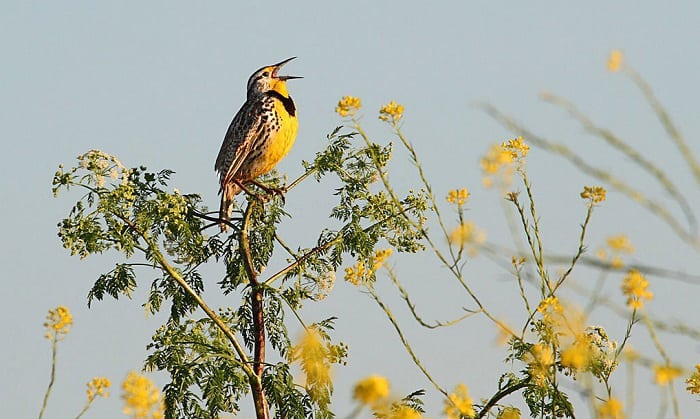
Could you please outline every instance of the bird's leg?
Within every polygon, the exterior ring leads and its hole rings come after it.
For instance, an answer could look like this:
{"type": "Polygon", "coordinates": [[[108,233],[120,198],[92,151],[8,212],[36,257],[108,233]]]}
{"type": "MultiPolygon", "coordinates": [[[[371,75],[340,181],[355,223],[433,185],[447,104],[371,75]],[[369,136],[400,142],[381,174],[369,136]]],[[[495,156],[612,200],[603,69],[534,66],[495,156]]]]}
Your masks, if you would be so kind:
{"type": "Polygon", "coordinates": [[[266,192],[269,195],[277,195],[281,197],[284,203],[285,198],[284,195],[287,191],[287,189],[285,186],[277,188],[272,188],[266,185],[265,185],[254,179],[253,178],[250,182],[266,192]]]}
{"type": "Polygon", "coordinates": [[[259,194],[252,191],[241,182],[237,180],[234,180],[237,186],[241,188],[244,192],[258,200],[262,203],[264,204],[266,200],[265,199],[264,197],[259,194]]]}

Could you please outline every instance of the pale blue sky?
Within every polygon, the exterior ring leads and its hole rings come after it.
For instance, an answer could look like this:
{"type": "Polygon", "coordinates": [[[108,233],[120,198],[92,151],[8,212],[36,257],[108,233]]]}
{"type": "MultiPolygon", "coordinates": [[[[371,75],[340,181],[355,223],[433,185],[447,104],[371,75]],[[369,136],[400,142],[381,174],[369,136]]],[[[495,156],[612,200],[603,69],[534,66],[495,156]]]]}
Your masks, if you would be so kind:
{"type": "MultiPolygon", "coordinates": [[[[469,217],[487,230],[492,241],[508,243],[499,196],[480,187],[478,160],[491,143],[506,140],[510,134],[472,105],[486,100],[513,114],[535,130],[570,145],[587,158],[642,186],[650,179],[585,133],[566,114],[537,100],[542,89],[570,98],[599,122],[612,128],[672,174],[693,204],[699,204],[696,187],[635,87],[620,75],[607,73],[605,63],[609,49],[620,48],[634,67],[647,78],[697,152],[693,133],[700,131],[696,100],[700,93],[699,3],[691,1],[663,2],[513,2],[344,2],[238,4],[233,2],[68,2],[6,1],[0,19],[0,49],[2,57],[0,108],[5,178],[2,184],[4,232],[0,247],[6,296],[0,312],[6,342],[0,349],[5,366],[0,383],[0,404],[6,417],[36,417],[50,368],[50,351],[41,326],[48,308],[66,304],[73,311],[75,327],[60,348],[58,379],[46,418],[73,417],[83,405],[85,382],[96,375],[106,375],[117,385],[130,370],[140,368],[150,336],[163,318],[147,318],[140,306],[153,275],[147,271],[138,279],[142,286],[133,301],[105,301],[86,308],[86,293],[97,275],[115,264],[114,253],[82,261],[67,256],[56,235],[56,224],[67,212],[75,196],[51,197],[51,178],[59,163],[72,164],[76,156],[94,147],[117,155],[126,164],[176,170],[171,185],[185,192],[200,192],[210,208],[218,205],[214,159],[231,118],[245,99],[245,82],[253,70],[291,56],[300,57],[287,66],[287,73],[306,77],[288,86],[301,111],[298,143],[278,168],[292,178],[301,173],[301,159],[310,160],[324,145],[325,135],[341,122],[332,111],[339,97],[350,94],[363,98],[366,128],[379,140],[390,140],[390,131],[376,120],[376,109],[393,98],[406,106],[404,132],[412,140],[439,195],[462,185],[473,191],[469,217]]],[[[397,395],[426,387],[429,417],[436,417],[442,401],[409,362],[390,326],[367,296],[339,280],[331,298],[306,310],[307,321],[338,315],[338,336],[350,346],[349,366],[338,370],[335,402],[339,418],[351,410],[350,387],[356,380],[374,372],[392,380],[397,395]]],[[[493,344],[495,329],[481,319],[469,320],[448,331],[431,332],[415,327],[391,286],[379,285],[426,365],[446,388],[464,381],[476,399],[492,395],[505,353],[493,344]]],[[[547,246],[561,253],[573,252],[584,209],[576,193],[592,181],[558,159],[535,149],[529,161],[547,246]]],[[[689,272],[698,272],[697,254],[684,247],[658,221],[613,192],[592,223],[590,247],[596,249],[608,234],[626,232],[639,250],[634,260],[689,272]]],[[[474,305],[461,295],[432,258],[411,260],[398,258],[397,270],[428,319],[447,319],[474,305]]],[[[310,245],[334,202],[330,185],[310,182],[287,197],[287,209],[296,218],[281,228],[284,235],[310,245]]],[[[518,299],[509,276],[478,257],[466,270],[487,304],[507,318],[518,299]]],[[[665,319],[684,318],[697,328],[696,288],[652,277],[656,299],[649,309],[665,319]]],[[[636,416],[655,411],[660,399],[647,372],[639,371],[636,416]]],[[[668,341],[671,357],[689,368],[700,361],[698,344],[675,338],[668,341]]],[[[121,405],[116,387],[111,398],[97,403],[88,417],[119,418],[121,405]]],[[[405,188],[414,184],[405,155],[397,152],[392,179],[405,188]]],[[[603,310],[594,318],[619,339],[624,323],[603,310]]],[[[684,418],[697,416],[697,402],[676,385],[684,418]]],[[[238,303],[218,296],[210,285],[213,306],[238,303]]],[[[655,356],[640,326],[638,346],[655,356]]],[[[205,283],[213,285],[222,273],[213,268],[205,283]]],[[[622,301],[617,285],[610,285],[610,297],[622,301]]],[[[648,192],[664,197],[654,185],[648,192]]],[[[576,279],[586,281],[585,270],[576,279]]]]}

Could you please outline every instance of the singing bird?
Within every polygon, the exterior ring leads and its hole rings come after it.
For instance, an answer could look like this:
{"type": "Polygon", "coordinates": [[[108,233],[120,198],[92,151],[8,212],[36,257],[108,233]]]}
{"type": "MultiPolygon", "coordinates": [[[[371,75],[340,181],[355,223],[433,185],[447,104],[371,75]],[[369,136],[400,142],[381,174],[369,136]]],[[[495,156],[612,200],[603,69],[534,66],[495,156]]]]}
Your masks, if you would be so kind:
{"type": "MultiPolygon", "coordinates": [[[[253,73],[247,82],[247,99],[230,124],[225,136],[215,164],[215,169],[219,174],[221,200],[219,218],[226,221],[230,220],[234,197],[243,190],[247,191],[246,184],[252,183],[270,192],[270,190],[257,182],[255,178],[272,170],[289,152],[294,143],[298,128],[297,110],[294,102],[288,92],[286,84],[287,80],[301,78],[297,76],[282,76],[278,74],[280,68],[296,57],[292,57],[276,64],[263,67],[253,73]]],[[[222,231],[228,231],[228,224],[221,222],[220,226],[222,231]]]]}

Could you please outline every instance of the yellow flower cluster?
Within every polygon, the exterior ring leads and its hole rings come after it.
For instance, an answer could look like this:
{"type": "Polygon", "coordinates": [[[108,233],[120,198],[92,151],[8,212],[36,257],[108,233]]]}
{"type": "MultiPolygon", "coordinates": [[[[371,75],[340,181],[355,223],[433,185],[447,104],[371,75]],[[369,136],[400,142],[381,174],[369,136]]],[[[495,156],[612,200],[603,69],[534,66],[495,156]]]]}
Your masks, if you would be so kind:
{"type": "Polygon", "coordinates": [[[464,245],[468,244],[481,245],[485,240],[486,236],[484,232],[478,229],[473,222],[464,222],[458,226],[450,233],[449,242],[454,245],[464,245]]]}
{"type": "Polygon", "coordinates": [[[612,397],[603,403],[598,407],[598,419],[622,419],[625,417],[623,411],[623,407],[621,402],[615,398],[612,397]]]}
{"type": "Polygon", "coordinates": [[[51,340],[58,340],[68,334],[73,323],[73,318],[68,308],[64,306],[59,306],[54,309],[49,309],[44,326],[47,330],[45,337],[51,340]]]}
{"type": "Polygon", "coordinates": [[[497,417],[497,419],[520,419],[521,417],[521,413],[519,409],[514,407],[504,407],[499,413],[497,417]]]}
{"type": "Polygon", "coordinates": [[[607,67],[609,71],[614,72],[618,72],[622,68],[623,62],[623,53],[619,50],[615,49],[610,52],[609,58],[607,63],[607,67]]]}
{"type": "Polygon", "coordinates": [[[591,364],[594,352],[590,342],[586,334],[581,334],[572,345],[565,349],[561,353],[561,364],[564,366],[576,371],[582,371],[587,369],[591,364]]]}
{"type": "Polygon", "coordinates": [[[511,153],[503,148],[501,145],[493,144],[489,149],[486,155],[480,161],[480,166],[484,174],[490,175],[495,174],[504,166],[512,162],[513,160],[511,153]]]}
{"type": "Polygon", "coordinates": [[[642,308],[644,304],[644,300],[651,300],[653,297],[653,293],[647,289],[649,285],[648,281],[638,270],[631,269],[623,279],[622,288],[623,294],[627,296],[627,305],[634,309],[638,309],[642,308]]]}
{"type": "Polygon", "coordinates": [[[393,249],[390,248],[386,249],[375,251],[375,254],[370,258],[371,268],[367,268],[361,259],[356,265],[346,268],[344,279],[349,282],[355,285],[359,285],[363,283],[371,273],[375,272],[382,267],[387,258],[393,253],[393,249]]]}
{"type": "Polygon", "coordinates": [[[331,376],[331,365],[329,360],[330,352],[327,346],[318,330],[314,328],[308,328],[297,345],[293,346],[291,353],[292,360],[299,360],[301,368],[306,377],[306,385],[326,387],[332,385],[331,376]]]}
{"type": "Polygon", "coordinates": [[[125,404],[123,411],[124,414],[132,416],[137,419],[162,419],[164,410],[163,401],[160,392],[149,378],[134,371],[131,371],[122,384],[122,398],[125,404]]]}
{"type": "Polygon", "coordinates": [[[354,285],[359,285],[364,282],[366,276],[369,272],[365,267],[363,261],[358,261],[357,265],[352,266],[345,269],[345,275],[344,277],[345,281],[352,283],[354,285]]]}
{"type": "Polygon", "coordinates": [[[465,204],[466,200],[470,197],[470,193],[468,192],[466,188],[462,188],[458,190],[453,189],[449,191],[446,198],[447,202],[461,206],[465,204]]]}
{"type": "Polygon", "coordinates": [[[550,374],[550,370],[555,361],[552,349],[547,345],[539,343],[532,346],[526,355],[524,360],[528,363],[528,367],[534,383],[539,386],[543,386],[550,374]]]}
{"type": "Polygon", "coordinates": [[[353,116],[361,107],[361,101],[358,97],[348,96],[344,96],[338,103],[334,111],[342,117],[353,116]]]}
{"type": "Polygon", "coordinates": [[[560,303],[558,298],[554,296],[550,296],[541,301],[538,306],[537,311],[542,314],[543,320],[547,323],[552,325],[556,327],[559,322],[559,317],[563,316],[564,310],[563,306],[560,303]]]}
{"type": "Polygon", "coordinates": [[[399,121],[401,119],[404,109],[403,105],[397,104],[393,99],[391,102],[381,107],[379,113],[379,119],[386,122],[390,122],[394,123],[399,121]]]}
{"type": "Polygon", "coordinates": [[[379,401],[388,397],[390,390],[390,384],[387,378],[377,375],[372,375],[360,381],[354,386],[353,395],[353,399],[365,405],[371,406],[379,401]]]}
{"type": "Polygon", "coordinates": [[[635,248],[631,244],[629,238],[623,234],[618,235],[607,237],[607,245],[613,250],[623,253],[631,254],[635,252],[635,248]]]}
{"type": "Polygon", "coordinates": [[[467,386],[463,384],[459,384],[452,393],[449,394],[448,399],[444,403],[444,413],[448,419],[459,419],[465,416],[469,417],[474,416],[475,411],[472,405],[473,401],[470,397],[467,386]]]}
{"type": "MultiPolygon", "coordinates": [[[[611,236],[607,238],[606,242],[612,256],[610,259],[610,263],[613,268],[618,269],[622,268],[624,266],[621,255],[624,254],[633,254],[635,250],[627,236],[623,234],[618,234],[620,235],[611,236]]],[[[605,249],[602,248],[597,250],[596,254],[598,258],[604,261],[607,261],[609,257],[609,252],[605,249]]]]}
{"type": "Polygon", "coordinates": [[[593,204],[597,204],[604,201],[606,198],[606,190],[601,186],[593,186],[595,187],[588,186],[584,186],[584,190],[580,193],[581,198],[589,200],[593,204]]]}
{"type": "Polygon", "coordinates": [[[511,183],[511,179],[514,169],[512,165],[514,161],[512,152],[505,149],[504,144],[494,144],[490,147],[485,156],[480,159],[480,167],[484,176],[482,182],[485,187],[491,187],[494,181],[493,177],[499,175],[504,185],[508,185],[511,183]]]}
{"type": "Polygon", "coordinates": [[[654,380],[657,385],[662,386],[667,385],[682,374],[683,370],[680,368],[669,365],[657,365],[652,366],[654,373],[654,380]]]}
{"type": "Polygon", "coordinates": [[[87,383],[87,391],[88,403],[92,402],[97,396],[106,397],[110,396],[106,390],[111,387],[111,383],[109,379],[105,377],[96,377],[87,383]]]}
{"type": "Polygon", "coordinates": [[[391,247],[386,249],[380,250],[375,251],[375,254],[372,259],[372,271],[375,272],[380,269],[387,258],[392,254],[393,250],[391,247]]]}
{"type": "Polygon", "coordinates": [[[525,142],[521,136],[503,143],[502,143],[501,147],[510,154],[511,159],[514,161],[522,161],[526,157],[529,152],[530,147],[525,142]]]}
{"type": "Polygon", "coordinates": [[[694,394],[700,394],[700,364],[696,364],[695,369],[696,369],[685,382],[686,382],[686,389],[689,393],[694,394]]]}

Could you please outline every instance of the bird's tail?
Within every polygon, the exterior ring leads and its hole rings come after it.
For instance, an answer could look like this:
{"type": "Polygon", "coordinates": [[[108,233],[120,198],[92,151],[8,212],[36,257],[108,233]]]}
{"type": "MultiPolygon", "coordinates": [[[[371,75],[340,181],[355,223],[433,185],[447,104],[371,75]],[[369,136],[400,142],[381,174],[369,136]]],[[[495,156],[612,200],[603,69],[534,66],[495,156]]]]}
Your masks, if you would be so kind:
{"type": "MultiPolygon", "coordinates": [[[[233,208],[233,204],[235,195],[241,192],[241,188],[234,184],[230,183],[222,187],[220,210],[219,213],[219,218],[222,220],[229,221],[231,218],[233,208]]],[[[229,228],[229,225],[223,222],[219,224],[222,232],[227,232],[229,228]]]]}

